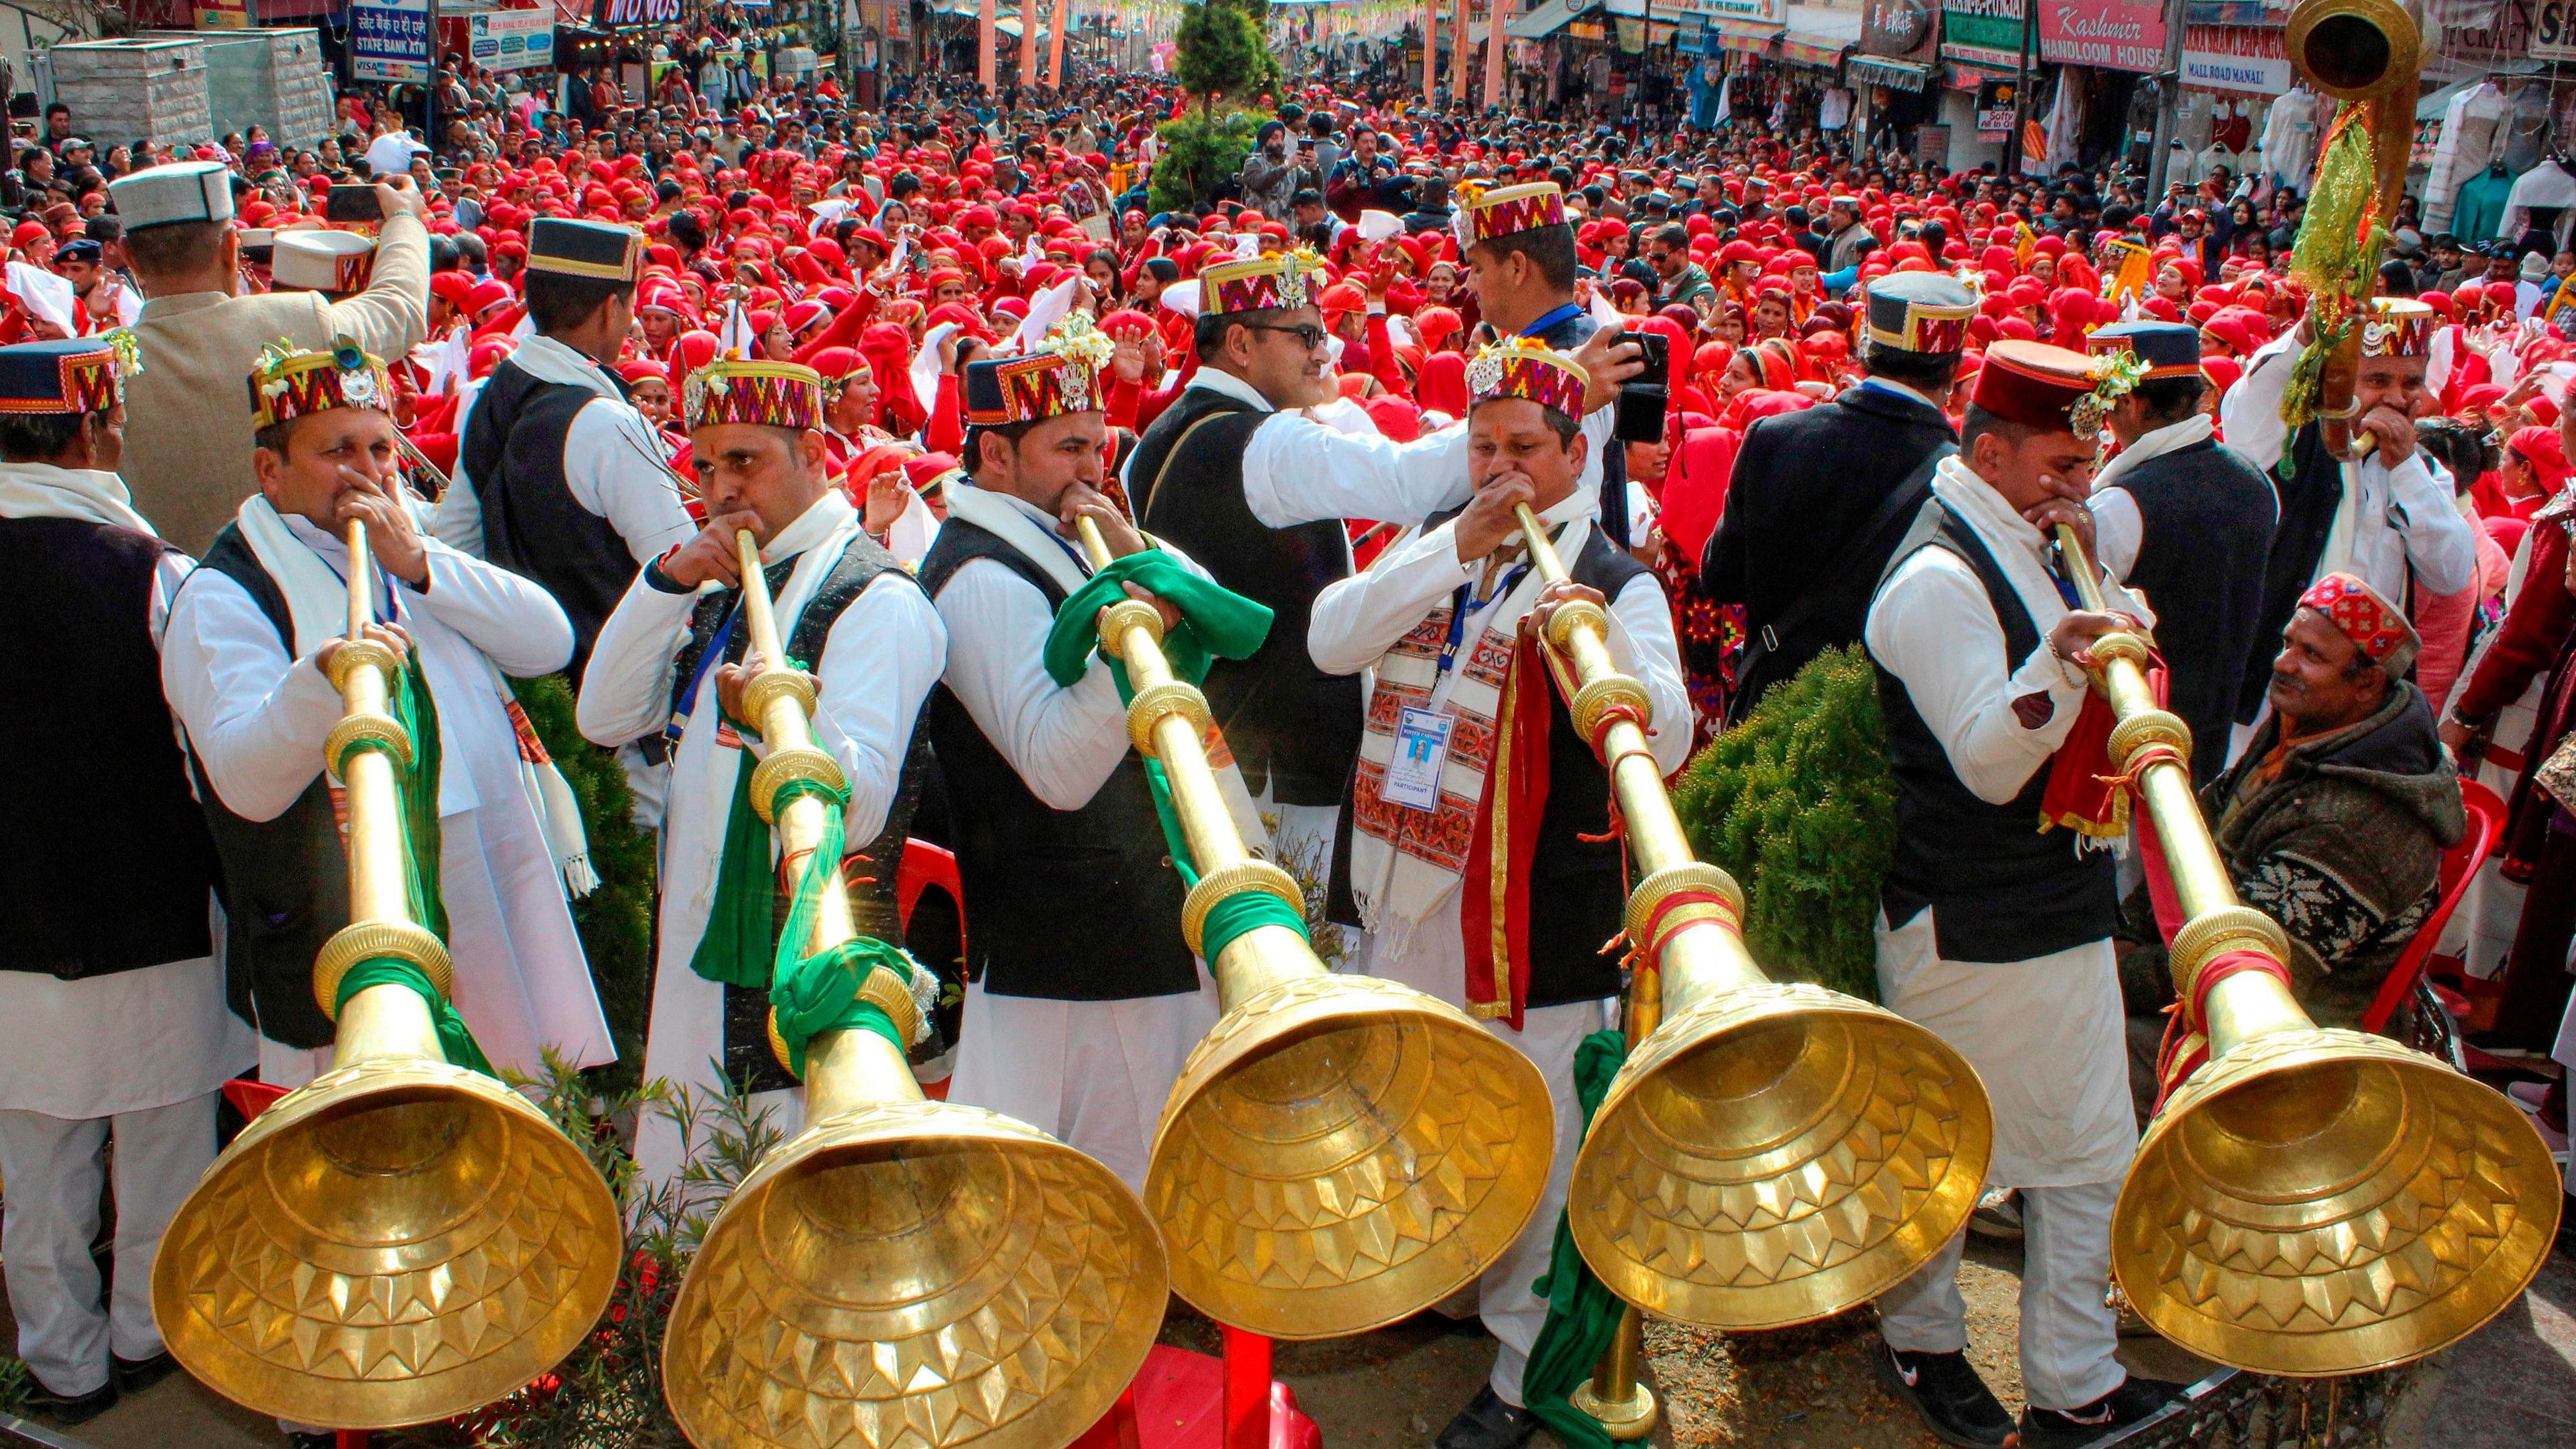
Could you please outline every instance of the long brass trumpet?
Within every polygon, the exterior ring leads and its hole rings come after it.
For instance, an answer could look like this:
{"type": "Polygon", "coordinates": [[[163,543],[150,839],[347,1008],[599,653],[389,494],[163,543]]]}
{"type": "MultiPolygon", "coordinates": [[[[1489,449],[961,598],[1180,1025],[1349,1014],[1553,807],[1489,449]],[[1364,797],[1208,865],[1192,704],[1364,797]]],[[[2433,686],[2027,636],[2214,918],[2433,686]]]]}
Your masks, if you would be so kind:
{"type": "MultiPolygon", "coordinates": [[[[662,1356],[668,1406],[701,1449],[825,1449],[829,1446],[1060,1449],[1100,1419],[1142,1365],[1166,1310],[1168,1274],[1161,1244],[1136,1199],[1108,1169],[1035,1129],[985,1109],[925,1101],[902,1051],[872,1030],[818,1032],[807,1048],[805,1131],[771,1151],[740,1184],[707,1231],[675,1302],[662,1356]]],[[[838,763],[811,741],[812,681],[786,663],[755,540],[747,530],[736,536],[749,644],[763,664],[743,695],[771,750],[753,775],[752,797],[791,866],[826,840],[832,802],[802,791],[773,811],[779,787],[791,778],[841,784],[838,763]]],[[[854,917],[839,869],[826,869],[811,952],[855,939],[854,917]]],[[[859,990],[907,1035],[920,1017],[909,992],[880,968],[859,990]]]]}
{"type": "MultiPolygon", "coordinates": [[[[1174,1252],[1173,1285],[1183,1298],[1221,1323],[1276,1338],[1321,1338],[1361,1332],[1413,1314],[1472,1281],[1510,1246],[1536,1210],[1552,1161],[1554,1135],[1551,1093],[1532,1062],[1454,1007],[1394,982],[1328,973],[1298,930],[1263,924],[1225,943],[1210,962],[1225,1014],[1188,1057],[1156,1128],[1145,1201],[1174,1252]]],[[[1303,892],[1285,869],[1250,854],[1225,805],[1202,738],[1211,720],[1203,694],[1174,675],[1161,647],[1162,621],[1154,606],[1128,598],[1102,612],[1101,649],[1124,663],[1134,693],[1127,719],[1131,740],[1161,766],[1200,878],[1185,901],[1183,935],[1200,952],[1209,911],[1237,892],[1262,891],[1303,912],[1303,892]]],[[[1111,562],[1107,548],[1087,517],[1077,530],[1095,568],[1111,562]]]]}
{"type": "Polygon", "coordinates": [[[387,959],[419,968],[445,997],[453,984],[447,947],[410,912],[399,761],[410,763],[414,742],[388,708],[400,658],[362,633],[372,618],[365,525],[348,525],[349,633],[330,663],[345,713],[326,744],[326,759],[345,783],[351,922],[326,943],[313,969],[316,998],[337,1023],[333,1069],[271,1105],[214,1162],[172,1222],[153,1270],[154,1315],[171,1353],[196,1377],[255,1412],[338,1429],[389,1428],[449,1418],[506,1396],[558,1363],[595,1325],[615,1286],[623,1229],[608,1187],[582,1151],[515,1090],[445,1059],[426,998],[399,982],[362,986],[341,1006],[337,990],[348,972],[387,959]]]}
{"type": "MultiPolygon", "coordinates": [[[[2157,833],[2186,922],[2171,941],[2171,971],[2188,1023],[2206,1034],[2208,1060],[2173,1089],[2148,1127],[2115,1211],[2112,1267],[2131,1304],[2162,1335],[2215,1361],[2259,1373],[2343,1375],[2405,1362],[2442,1348],[2480,1326],[2524,1291],[2549,1253],[2563,1194],[2558,1170],[2532,1123],[2501,1094],[2383,1036],[2313,1026],[2285,984],[2290,942],[2278,923],[2240,902],[2191,789],[2188,728],[2158,706],[2143,670],[2149,646],[2135,633],[2097,639],[2091,651],[2117,721],[2108,743],[2112,767],[2131,778],[2157,833]]],[[[2086,609],[2104,608],[2095,567],[2071,529],[2058,533],[2086,609]]]]}
{"type": "MultiPolygon", "coordinates": [[[[1651,703],[1641,685],[1618,671],[1608,650],[1606,611],[1585,599],[1560,604],[1548,623],[1548,642],[1574,670],[1568,713],[1605,762],[1639,873],[1625,912],[1626,937],[1637,957],[1626,1026],[1634,1048],[1601,1102],[1573,1166],[1568,1213],[1573,1240],[1594,1273],[1631,1307],[1599,1373],[1575,1401],[1617,1437],[1641,1437],[1653,1426],[1654,1404],[1635,1378],[1638,1309],[1701,1326],[1749,1330],[1812,1321],[1869,1299],[1911,1274],[1961,1230],[1976,1201],[1992,1149],[1991,1107],[1972,1067],[1936,1035],[1886,1010],[1813,984],[1769,982],[1751,958],[1740,931],[1745,897],[1725,870],[1695,860],[1645,738],[1651,703]]],[[[1525,504],[1517,513],[1536,571],[1552,585],[1570,577],[1545,528],[1525,504]]]]}

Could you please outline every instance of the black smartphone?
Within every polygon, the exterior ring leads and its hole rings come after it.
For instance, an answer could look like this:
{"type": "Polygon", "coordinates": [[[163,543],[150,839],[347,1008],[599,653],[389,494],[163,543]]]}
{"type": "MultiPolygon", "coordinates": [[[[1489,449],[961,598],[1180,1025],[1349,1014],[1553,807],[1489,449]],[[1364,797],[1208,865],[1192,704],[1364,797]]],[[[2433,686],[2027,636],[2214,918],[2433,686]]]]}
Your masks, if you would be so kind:
{"type": "Polygon", "coordinates": [[[325,220],[335,223],[380,223],[384,220],[380,202],[373,184],[335,184],[329,188],[326,201],[325,220]]]}
{"type": "Polygon", "coordinates": [[[1643,371],[1623,385],[1615,404],[1614,436],[1622,442],[1651,442],[1664,436],[1669,398],[1667,383],[1669,376],[1669,338],[1658,332],[1631,333],[1631,339],[1639,348],[1645,365],[1643,371]]]}

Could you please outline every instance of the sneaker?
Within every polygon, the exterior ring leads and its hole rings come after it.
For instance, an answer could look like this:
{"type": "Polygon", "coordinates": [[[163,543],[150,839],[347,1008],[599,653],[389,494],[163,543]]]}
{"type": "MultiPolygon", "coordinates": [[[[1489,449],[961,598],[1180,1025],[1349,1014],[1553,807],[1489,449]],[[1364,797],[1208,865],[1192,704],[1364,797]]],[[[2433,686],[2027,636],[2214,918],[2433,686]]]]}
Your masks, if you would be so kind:
{"type": "Polygon", "coordinates": [[[175,1360],[166,1350],[142,1360],[132,1360],[119,1356],[111,1356],[111,1381],[121,1394],[131,1395],[140,1393],[167,1377],[178,1368],[175,1360]]]}
{"type": "Polygon", "coordinates": [[[1927,1427],[1943,1441],[1969,1449],[2002,1449],[2014,1427],[2013,1420],[1961,1352],[1933,1353],[1898,1351],[1880,1341],[1873,1357],[1879,1378],[1891,1393],[1913,1405],[1927,1427]]]}
{"type": "Polygon", "coordinates": [[[2018,1427],[2018,1449],[2074,1449],[2111,1435],[2148,1418],[2185,1391],[2186,1385],[2131,1376],[2119,1387],[2103,1397],[2072,1411],[2025,1408],[2018,1427]]]}
{"type": "Polygon", "coordinates": [[[2001,1240],[2018,1241],[2024,1237],[2024,1226],[2016,1188],[1994,1188],[1983,1194],[1969,1221],[1969,1228],[1982,1236],[2001,1240]]]}
{"type": "Polygon", "coordinates": [[[1489,1385],[1481,1389],[1439,1434],[1434,1449],[1519,1449],[1529,1441],[1538,1426],[1538,1418],[1528,1410],[1503,1403],[1489,1385]]]}
{"type": "Polygon", "coordinates": [[[65,1395],[52,1390],[31,1376],[28,1390],[22,1401],[26,1408],[43,1414],[53,1422],[64,1427],[77,1426],[95,1418],[114,1406],[118,1400],[118,1390],[112,1378],[94,1390],[82,1395],[65,1395]]]}

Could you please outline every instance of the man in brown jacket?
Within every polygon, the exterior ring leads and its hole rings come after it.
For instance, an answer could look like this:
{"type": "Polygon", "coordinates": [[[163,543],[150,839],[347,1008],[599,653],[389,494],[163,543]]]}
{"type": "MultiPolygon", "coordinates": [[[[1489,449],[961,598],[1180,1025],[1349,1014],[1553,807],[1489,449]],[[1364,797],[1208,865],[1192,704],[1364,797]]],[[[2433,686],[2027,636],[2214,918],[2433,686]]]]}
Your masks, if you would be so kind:
{"type": "Polygon", "coordinates": [[[244,384],[262,347],[283,338],[307,349],[326,350],[341,336],[376,356],[398,360],[426,336],[428,246],[421,195],[403,178],[374,188],[384,216],[371,283],[364,292],[335,303],[315,293],[244,294],[228,170],[214,163],[190,162],[141,170],[112,184],[109,194],[126,229],[124,243],[146,301],[135,328],[142,368],[129,385],[126,448],[120,468],[137,508],[171,544],[199,555],[256,486],[250,467],[252,440],[244,384]]]}

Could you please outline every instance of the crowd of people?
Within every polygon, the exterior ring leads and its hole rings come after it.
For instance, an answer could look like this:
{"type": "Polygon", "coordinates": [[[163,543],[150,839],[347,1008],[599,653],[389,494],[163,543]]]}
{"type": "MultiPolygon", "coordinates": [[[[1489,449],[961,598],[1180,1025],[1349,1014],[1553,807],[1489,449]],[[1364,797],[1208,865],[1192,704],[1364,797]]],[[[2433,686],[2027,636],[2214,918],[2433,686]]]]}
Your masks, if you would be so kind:
{"type": "MultiPolygon", "coordinates": [[[[911,834],[955,852],[972,946],[949,1094],[1052,1131],[1138,1184],[1164,1097],[1217,1008],[1112,669],[1048,647],[1069,598],[1097,601],[1074,525],[1089,520],[1167,624],[1217,632],[1198,582],[1267,607],[1267,640],[1216,661],[1204,687],[1248,830],[1324,879],[1361,969],[1452,1001],[1530,1054],[1556,1088],[1559,1148],[1543,1210],[1479,1286],[1497,1367],[1439,1449],[1517,1449],[1535,1427],[1521,1388],[1575,1142],[1574,1047],[1616,1017],[1626,880],[1604,773],[1531,642],[1570,604],[1599,609],[1666,775],[1826,650],[1860,645],[1875,664],[1901,823],[1877,925],[1882,999],[1958,1047],[1985,1082],[2026,1248],[2018,1422],[1967,1362],[1956,1243],[1882,1301],[1882,1379],[1952,1443],[2074,1445],[2151,1413],[2175,1391],[2122,1370],[2106,1281],[2111,1208],[2153,1101],[2171,975],[2148,895],[2083,806],[2091,642],[2151,624],[2209,822],[2241,896],[2286,931],[2294,990],[2321,1024],[2362,1026],[2467,826],[2463,770],[2504,800],[2503,838],[2460,918],[2468,972],[2497,984],[2475,1045],[2500,1061],[2576,1056],[2565,1017],[2576,906],[2576,571],[2570,548],[2576,259],[2545,232],[2471,251],[2401,215],[2366,312],[2350,420],[2282,421],[2309,332],[2309,285],[2288,267],[2301,201],[2219,176],[2154,198],[2114,174],[2012,175],[1858,157],[1748,121],[1656,134],[1420,106],[1387,88],[1278,94],[1241,167],[1207,196],[1156,186],[1157,126],[1193,108],[1167,80],[1117,74],[993,98],[956,79],[911,77],[861,109],[833,82],[757,73],[704,35],[666,37],[649,98],[578,87],[574,111],[457,61],[425,141],[401,98],[351,94],[343,134],[305,150],[251,131],[178,152],[86,141],[57,106],[0,187],[15,214],[0,335],[0,531],[24,661],[51,681],[3,726],[28,750],[86,736],[100,757],[71,781],[22,771],[5,788],[15,892],[0,968],[0,1130],[9,1290],[40,1405],[74,1422],[169,1370],[145,1297],[158,1230],[215,1151],[215,1088],[241,1071],[292,1087],[330,1064],[311,962],[348,910],[324,759],[345,571],[375,570],[381,633],[436,704],[438,868],[464,1021],[499,1068],[615,1056],[566,902],[584,883],[580,828],[504,679],[564,673],[586,738],[622,764],[661,854],[648,1076],[703,1089],[745,1082],[794,1129],[796,1085],[766,1042],[769,859],[738,859],[755,759],[734,530],[750,529],[847,798],[846,840],[881,863],[911,834]],[[112,1132],[119,1222],[111,1302],[87,1256],[112,1132]],[[2098,560],[2111,613],[2076,606],[2057,525],[2098,560]],[[1572,580],[1535,578],[1514,507],[1546,524],[1572,580]]],[[[648,1121],[635,1148],[646,1175],[677,1172],[677,1135],[648,1121]]],[[[899,942],[889,895],[860,909],[899,942]]],[[[2532,1106],[2563,1132],[2563,1086],[2532,1106]]]]}

